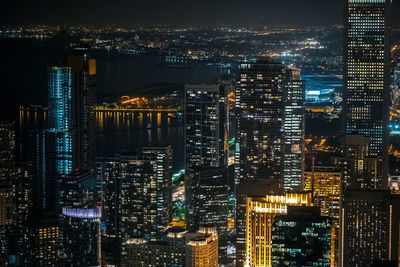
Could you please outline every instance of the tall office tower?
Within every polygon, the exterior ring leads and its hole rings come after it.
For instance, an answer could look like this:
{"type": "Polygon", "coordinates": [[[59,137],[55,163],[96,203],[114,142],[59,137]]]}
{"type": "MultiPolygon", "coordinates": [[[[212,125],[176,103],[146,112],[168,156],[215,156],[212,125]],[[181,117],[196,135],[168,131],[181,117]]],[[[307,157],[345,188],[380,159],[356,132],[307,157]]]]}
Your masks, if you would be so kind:
{"type": "Polygon", "coordinates": [[[344,102],[345,135],[363,135],[371,138],[368,147],[368,156],[378,158],[378,170],[376,183],[367,186],[371,189],[380,188],[387,188],[388,164],[387,160],[388,152],[388,123],[390,95],[389,65],[390,61],[390,24],[391,0],[348,0],[345,12],[344,81],[345,87],[344,102]]]}
{"type": "Polygon", "coordinates": [[[264,179],[268,181],[280,181],[281,185],[288,189],[301,186],[303,160],[304,124],[304,84],[298,80],[298,70],[287,68],[277,60],[271,59],[260,59],[254,63],[242,64],[240,83],[236,93],[237,123],[238,131],[236,141],[235,170],[237,183],[244,179],[264,179]]]}
{"type": "Polygon", "coordinates": [[[326,216],[320,216],[320,207],[288,207],[287,211],[287,215],[281,215],[276,217],[273,224],[271,237],[272,241],[272,266],[320,266],[331,267],[331,230],[332,226],[331,219],[326,216]]]}
{"type": "Polygon", "coordinates": [[[63,233],[64,243],[63,247],[64,253],[64,264],[68,266],[100,266],[101,260],[101,235],[100,233],[101,207],[86,207],[82,208],[70,207],[63,207],[62,211],[63,219],[63,233]]]}
{"type": "Polygon", "coordinates": [[[266,184],[264,179],[252,179],[241,183],[236,190],[237,207],[236,216],[236,266],[240,267],[247,266],[271,266],[271,242],[269,235],[271,232],[273,219],[277,215],[285,215],[288,206],[312,206],[312,201],[311,193],[285,193],[282,187],[280,187],[279,182],[270,182],[266,184]]]}
{"type": "Polygon", "coordinates": [[[220,85],[186,84],[185,89],[185,168],[188,169],[198,166],[209,167],[224,167],[227,162],[226,146],[227,142],[226,137],[226,109],[225,88],[220,85]]]}
{"type": "Polygon", "coordinates": [[[196,193],[195,191],[197,178],[191,179],[199,174],[194,169],[214,167],[223,169],[227,167],[227,147],[226,124],[227,116],[226,105],[225,88],[220,85],[190,85],[188,83],[185,87],[184,103],[185,109],[185,190],[186,212],[186,221],[189,231],[196,231],[198,226],[196,219],[196,193]]]}
{"type": "Polygon", "coordinates": [[[304,165],[304,149],[305,127],[305,82],[300,80],[300,69],[290,68],[292,75],[291,81],[288,82],[285,87],[283,100],[284,106],[283,129],[284,136],[283,139],[283,186],[285,190],[297,189],[298,190],[302,188],[304,165]]]}
{"type": "Polygon", "coordinates": [[[398,195],[391,195],[390,190],[346,190],[343,194],[341,213],[341,237],[340,244],[341,260],[341,266],[369,266],[376,261],[389,260],[393,260],[398,261],[399,253],[399,230],[400,226],[399,215],[399,206],[400,200],[398,195]]]}
{"type": "Polygon", "coordinates": [[[273,222],[276,215],[286,215],[288,206],[311,206],[311,193],[293,193],[279,194],[273,193],[265,196],[247,196],[247,211],[246,222],[248,226],[246,233],[246,253],[244,266],[272,266],[272,240],[271,238],[273,222]]]}
{"type": "Polygon", "coordinates": [[[48,67],[49,102],[48,117],[48,131],[53,133],[56,137],[55,146],[57,168],[58,174],[67,174],[74,169],[89,169],[93,168],[95,163],[94,150],[94,137],[95,115],[92,109],[95,103],[95,86],[96,64],[95,59],[90,59],[85,51],[80,50],[78,51],[73,51],[71,56],[68,57],[67,61],[61,64],[53,64],[48,67]]]}
{"type": "Polygon", "coordinates": [[[199,231],[193,235],[188,235],[186,245],[186,266],[197,267],[204,266],[217,267],[219,262],[218,261],[218,234],[215,227],[200,227],[199,231]]]}
{"type": "Polygon", "coordinates": [[[143,148],[143,153],[139,154],[129,155],[118,154],[114,157],[105,159],[102,163],[101,170],[105,186],[105,193],[104,214],[106,229],[106,238],[111,240],[114,239],[119,246],[115,246],[114,254],[120,255],[125,253],[123,249],[123,243],[130,238],[141,237],[155,241],[160,237],[165,227],[168,225],[171,214],[170,196],[171,176],[172,151],[170,146],[164,147],[147,147],[143,148]]]}
{"type": "Polygon", "coordinates": [[[368,265],[377,260],[385,260],[392,259],[396,253],[393,249],[398,243],[394,237],[398,223],[392,216],[390,191],[388,191],[388,125],[390,98],[390,22],[391,0],[347,0],[345,10],[344,79],[345,88],[344,92],[345,154],[344,182],[343,186],[344,192],[342,197],[340,247],[341,257],[340,262],[342,266],[363,266],[368,265]]]}
{"type": "Polygon", "coordinates": [[[168,146],[148,146],[143,148],[143,152],[144,156],[148,156],[157,160],[156,169],[156,181],[157,187],[156,192],[156,198],[157,214],[155,223],[157,227],[157,232],[158,238],[164,230],[167,225],[171,222],[172,218],[172,153],[172,149],[170,145],[168,146]]]}
{"type": "Polygon", "coordinates": [[[227,174],[226,170],[222,170],[218,168],[207,168],[198,172],[197,191],[197,202],[196,206],[198,212],[196,218],[197,225],[210,225],[215,226],[218,234],[218,241],[219,249],[218,254],[220,263],[226,263],[227,259],[228,224],[228,195],[227,174]]]}
{"type": "Polygon", "coordinates": [[[304,173],[304,191],[313,191],[313,202],[314,206],[321,207],[321,216],[329,216],[332,220],[332,229],[331,238],[332,242],[331,261],[331,266],[339,266],[339,240],[340,232],[339,234],[340,218],[340,203],[342,178],[342,173],[331,166],[315,166],[313,169],[304,173]]]}

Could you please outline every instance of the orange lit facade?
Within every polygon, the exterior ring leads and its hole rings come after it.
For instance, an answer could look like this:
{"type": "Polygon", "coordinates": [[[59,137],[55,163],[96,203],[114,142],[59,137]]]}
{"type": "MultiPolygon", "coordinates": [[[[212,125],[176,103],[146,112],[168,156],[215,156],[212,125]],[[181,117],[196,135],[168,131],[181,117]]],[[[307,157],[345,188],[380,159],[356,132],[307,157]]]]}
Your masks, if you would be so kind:
{"type": "Polygon", "coordinates": [[[186,266],[191,267],[218,267],[218,235],[215,227],[201,227],[195,237],[189,238],[186,247],[186,266]]]}
{"type": "Polygon", "coordinates": [[[339,227],[340,205],[341,179],[341,172],[335,171],[334,168],[329,166],[325,167],[319,166],[320,167],[315,167],[314,172],[305,172],[304,189],[306,191],[313,191],[313,205],[321,208],[321,216],[327,216],[332,218],[332,231],[331,235],[332,243],[331,256],[332,254],[331,266],[338,266],[339,260],[339,227]]]}
{"type": "Polygon", "coordinates": [[[271,245],[271,237],[273,220],[276,215],[283,215],[287,213],[287,206],[312,206],[312,200],[311,193],[286,193],[288,194],[276,195],[267,195],[261,198],[248,196],[246,203],[247,207],[246,216],[246,258],[244,264],[244,266],[252,267],[271,266],[271,254],[272,250],[271,245]]]}

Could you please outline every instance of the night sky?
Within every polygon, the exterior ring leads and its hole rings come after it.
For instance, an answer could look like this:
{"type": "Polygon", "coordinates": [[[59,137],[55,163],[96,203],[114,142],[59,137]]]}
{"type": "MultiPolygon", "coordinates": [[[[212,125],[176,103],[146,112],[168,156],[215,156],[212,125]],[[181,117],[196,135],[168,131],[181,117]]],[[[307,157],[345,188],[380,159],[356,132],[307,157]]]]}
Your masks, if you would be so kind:
{"type": "MultiPolygon", "coordinates": [[[[136,24],[150,25],[161,24],[168,24],[172,25],[187,24],[212,25],[218,23],[224,23],[234,25],[302,24],[320,25],[337,24],[342,23],[342,14],[343,0],[70,0],[66,1],[50,0],[33,1],[29,0],[17,0],[13,1],[7,0],[2,5],[0,12],[0,21],[1,25],[16,24],[44,23],[73,25],[83,23],[104,25],[112,23],[128,26],[136,24]]],[[[400,14],[400,0],[394,0],[393,14],[400,14]]],[[[400,24],[400,16],[394,15],[394,24],[400,24]]]]}

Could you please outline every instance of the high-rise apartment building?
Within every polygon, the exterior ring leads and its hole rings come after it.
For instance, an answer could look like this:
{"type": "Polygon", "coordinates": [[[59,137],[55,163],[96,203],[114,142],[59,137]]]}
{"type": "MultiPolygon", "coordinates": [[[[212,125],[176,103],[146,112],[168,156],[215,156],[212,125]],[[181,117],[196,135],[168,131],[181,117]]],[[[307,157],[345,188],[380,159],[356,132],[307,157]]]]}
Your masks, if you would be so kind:
{"type": "Polygon", "coordinates": [[[102,161],[100,169],[103,179],[105,201],[104,202],[104,214],[106,230],[106,237],[110,242],[113,238],[118,245],[114,247],[114,254],[118,255],[125,254],[124,247],[124,243],[131,238],[142,237],[154,241],[158,240],[161,236],[166,226],[170,223],[171,217],[171,181],[172,151],[170,146],[143,147],[143,152],[139,154],[118,154],[113,157],[107,158],[102,161]]]}
{"type": "Polygon", "coordinates": [[[288,69],[276,59],[259,59],[254,63],[242,64],[239,85],[236,92],[237,126],[238,130],[236,139],[235,172],[237,184],[244,179],[262,179],[266,181],[279,181],[286,190],[301,188],[303,167],[304,129],[304,108],[305,90],[304,83],[299,80],[299,69],[288,69]]]}
{"type": "Polygon", "coordinates": [[[305,82],[300,80],[300,70],[298,69],[291,68],[288,70],[292,72],[291,79],[285,86],[283,101],[284,106],[283,127],[283,177],[283,186],[285,190],[297,189],[298,190],[302,188],[304,165],[304,149],[305,127],[305,82]]]}
{"type": "Polygon", "coordinates": [[[185,89],[184,101],[185,113],[185,168],[188,169],[198,166],[207,167],[222,167],[227,164],[226,144],[227,146],[226,133],[226,118],[227,120],[225,91],[224,87],[218,84],[214,85],[194,84],[186,84],[185,89]]]}
{"type": "Polygon", "coordinates": [[[223,172],[227,165],[227,131],[226,127],[227,115],[225,88],[219,84],[212,85],[196,84],[186,84],[184,93],[185,121],[185,190],[186,212],[186,223],[190,231],[197,231],[199,226],[197,217],[198,215],[197,209],[199,208],[197,199],[198,179],[198,173],[200,169],[206,170],[208,168],[220,168],[223,172]]]}
{"type": "Polygon", "coordinates": [[[85,50],[76,50],[68,57],[67,61],[60,64],[51,64],[48,68],[49,104],[48,113],[48,132],[54,133],[55,137],[55,152],[57,171],[60,174],[67,174],[74,169],[89,169],[93,168],[95,163],[94,150],[94,137],[95,115],[92,109],[95,103],[95,90],[96,60],[90,58],[85,50]]]}

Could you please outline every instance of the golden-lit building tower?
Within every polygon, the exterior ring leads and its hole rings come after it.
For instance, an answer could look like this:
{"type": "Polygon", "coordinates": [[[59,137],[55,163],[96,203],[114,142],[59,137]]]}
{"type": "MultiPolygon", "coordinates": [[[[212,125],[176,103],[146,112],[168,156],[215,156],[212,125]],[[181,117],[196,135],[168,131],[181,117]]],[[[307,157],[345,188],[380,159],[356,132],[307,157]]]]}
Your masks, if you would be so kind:
{"type": "Polygon", "coordinates": [[[13,191],[11,187],[0,187],[0,226],[3,226],[11,224],[14,210],[14,196],[13,191]]]}
{"type": "Polygon", "coordinates": [[[246,255],[244,263],[244,266],[252,267],[271,266],[272,244],[272,226],[275,216],[287,214],[287,206],[312,206],[311,197],[311,193],[283,193],[281,194],[273,194],[262,196],[247,196],[246,205],[247,205],[246,214],[246,255]]]}
{"type": "Polygon", "coordinates": [[[189,234],[187,235],[186,250],[186,267],[198,267],[202,266],[213,267],[218,267],[218,235],[217,231],[215,227],[200,227],[199,231],[193,235],[189,234]]]}
{"type": "Polygon", "coordinates": [[[335,168],[331,166],[317,166],[311,171],[306,171],[304,174],[304,190],[307,191],[313,192],[313,205],[321,208],[321,216],[327,216],[332,218],[332,231],[331,235],[332,239],[331,262],[331,266],[338,266],[339,260],[339,234],[340,204],[341,182],[341,172],[335,170],[335,168]]]}

